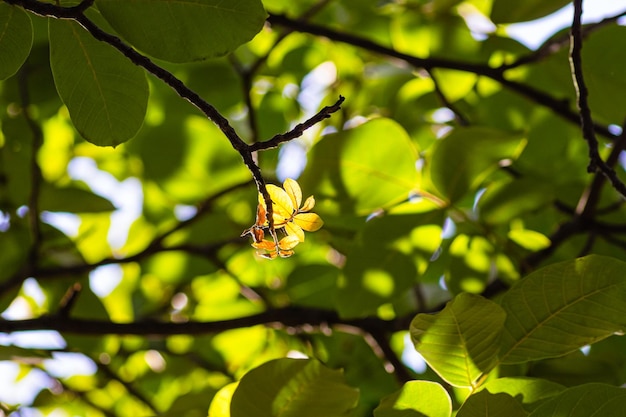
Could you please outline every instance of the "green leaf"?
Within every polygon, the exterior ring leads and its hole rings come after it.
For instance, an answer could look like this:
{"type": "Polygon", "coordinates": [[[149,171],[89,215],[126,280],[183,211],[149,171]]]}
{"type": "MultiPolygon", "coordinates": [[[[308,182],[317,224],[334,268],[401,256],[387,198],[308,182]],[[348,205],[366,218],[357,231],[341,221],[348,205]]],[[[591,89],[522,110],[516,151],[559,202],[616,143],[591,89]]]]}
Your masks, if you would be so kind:
{"type": "Polygon", "coordinates": [[[505,313],[497,304],[479,296],[466,293],[462,293],[449,302],[443,310],[436,314],[418,314],[411,323],[410,328],[411,338],[417,350],[432,369],[451,385],[461,387],[472,387],[482,374],[490,371],[496,365],[499,336],[505,320],[505,313]]]}
{"type": "Polygon", "coordinates": [[[417,152],[405,130],[397,123],[389,119],[379,118],[365,123],[355,128],[338,133],[328,135],[312,149],[313,155],[301,182],[303,189],[314,190],[316,197],[326,195],[344,205],[343,211],[367,215],[379,208],[392,205],[408,198],[410,193],[417,188],[418,175],[415,165],[417,158],[417,152]]]}
{"type": "Polygon", "coordinates": [[[622,53],[626,47],[626,28],[620,26],[606,27],[597,33],[586,42],[582,52],[583,71],[589,94],[589,106],[593,112],[594,116],[608,123],[621,123],[626,107],[626,98],[618,92],[626,88],[626,62],[623,58],[622,53]]]}
{"type": "Polygon", "coordinates": [[[66,20],[49,19],[50,55],[50,62],[56,86],[60,96],[69,111],[74,125],[84,138],[98,146],[116,146],[132,138],[141,126],[145,115],[149,91],[147,81],[143,70],[136,66],[110,45],[97,41],[77,23],[66,20]]]}
{"type": "Polygon", "coordinates": [[[110,201],[87,190],[74,187],[56,187],[45,182],[41,190],[39,204],[42,211],[81,213],[108,212],[115,210],[115,207],[110,201]]]}
{"type": "Polygon", "coordinates": [[[457,417],[473,417],[496,416],[519,417],[526,417],[528,414],[516,400],[511,396],[505,393],[499,393],[493,394],[486,390],[483,390],[471,396],[463,403],[457,414],[457,417]]]}
{"type": "Polygon", "coordinates": [[[33,41],[33,28],[30,18],[26,12],[19,8],[3,2],[0,5],[0,80],[3,80],[15,74],[23,64],[30,53],[33,41]]]}
{"type": "Polygon", "coordinates": [[[522,229],[516,229],[509,231],[508,238],[517,244],[526,249],[533,251],[538,251],[546,248],[550,246],[551,242],[549,238],[542,234],[538,232],[532,230],[522,229]]]}
{"type": "Polygon", "coordinates": [[[450,416],[452,412],[452,405],[451,400],[446,390],[439,383],[428,381],[409,381],[398,391],[381,399],[380,405],[374,411],[374,417],[427,417],[434,416],[441,417],[450,416]]]}
{"type": "Polygon", "coordinates": [[[537,178],[518,178],[514,179],[507,179],[489,186],[487,190],[481,197],[478,203],[480,217],[488,222],[493,224],[506,223],[514,218],[538,209],[551,203],[554,198],[554,190],[552,184],[542,181],[538,181],[537,178]]]}
{"type": "Polygon", "coordinates": [[[309,307],[328,308],[332,308],[332,298],[335,292],[337,282],[339,275],[339,269],[331,265],[323,264],[305,264],[297,267],[289,274],[286,285],[285,290],[291,301],[296,304],[309,307]]]}
{"type": "Polygon", "coordinates": [[[363,317],[375,313],[382,304],[395,300],[414,284],[417,272],[412,259],[408,256],[396,250],[382,250],[376,247],[362,246],[349,252],[344,272],[344,280],[338,288],[336,300],[338,313],[343,317],[363,317]]]}
{"type": "Polygon", "coordinates": [[[537,378],[517,377],[505,377],[489,381],[484,387],[492,394],[505,393],[517,399],[527,411],[531,411],[548,398],[558,394],[565,389],[565,387],[549,380],[537,378]]]}
{"type": "Polygon", "coordinates": [[[173,0],[153,0],[148,3],[138,0],[97,0],[96,4],[104,17],[126,40],[139,49],[157,58],[172,62],[182,63],[225,55],[251,39],[262,29],[266,16],[262,2],[258,0],[191,0],[187,1],[173,0]]]}
{"type": "Polygon", "coordinates": [[[623,415],[626,404],[626,390],[621,388],[603,384],[594,383],[577,386],[569,389],[551,399],[531,413],[529,417],[547,417],[560,416],[577,417],[600,416],[616,416],[623,415]]]}
{"type": "Polygon", "coordinates": [[[437,189],[453,203],[470,191],[475,191],[491,172],[498,168],[500,161],[518,158],[526,143],[523,135],[484,127],[456,128],[446,137],[436,143],[433,149],[430,170],[431,180],[437,189]]]}
{"type": "MultiPolygon", "coordinates": [[[[28,230],[24,227],[18,224],[12,224],[10,228],[6,231],[0,232],[0,246],[2,249],[0,252],[0,283],[4,282],[12,277],[26,262],[30,245],[30,240],[28,230]]],[[[3,302],[0,306],[7,308],[3,302]]]]}
{"type": "Polygon", "coordinates": [[[510,364],[561,356],[603,339],[617,332],[623,332],[626,327],[626,280],[624,279],[625,263],[609,257],[591,255],[586,257],[550,265],[531,274],[519,282],[504,295],[501,301],[501,307],[508,313],[502,339],[501,362],[510,364]]]}
{"type": "Polygon", "coordinates": [[[263,416],[268,417],[331,417],[348,416],[356,404],[358,397],[358,391],[348,386],[344,383],[342,372],[329,369],[316,360],[306,360],[285,358],[270,361],[247,373],[241,380],[231,400],[231,417],[263,416]]]}
{"type": "Polygon", "coordinates": [[[523,1],[511,0],[494,0],[491,15],[491,20],[495,23],[508,23],[521,22],[533,20],[543,17],[556,11],[570,3],[570,0],[527,0],[523,1]]]}

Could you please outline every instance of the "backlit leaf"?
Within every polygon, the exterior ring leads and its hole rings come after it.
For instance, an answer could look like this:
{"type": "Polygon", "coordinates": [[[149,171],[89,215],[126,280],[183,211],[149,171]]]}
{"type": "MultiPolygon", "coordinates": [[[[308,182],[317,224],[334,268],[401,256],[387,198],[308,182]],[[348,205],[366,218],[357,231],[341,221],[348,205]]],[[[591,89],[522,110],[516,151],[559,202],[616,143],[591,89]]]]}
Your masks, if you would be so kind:
{"type": "MultiPolygon", "coordinates": [[[[295,208],[292,203],[291,197],[281,188],[272,184],[268,184],[266,187],[272,201],[273,216],[275,223],[275,227],[283,223],[293,215],[295,208]]],[[[265,207],[265,201],[262,196],[259,196],[259,202],[265,207]]]]}
{"type": "Polygon", "coordinates": [[[429,381],[409,381],[398,391],[383,398],[380,404],[374,411],[374,417],[427,417],[434,416],[443,417],[450,416],[452,411],[452,405],[451,400],[447,392],[440,384],[429,381]]]}
{"type": "Polygon", "coordinates": [[[252,39],[262,28],[266,15],[261,0],[192,0],[188,1],[174,0],[153,0],[148,3],[138,0],[96,0],[98,9],[116,31],[137,48],[155,57],[172,62],[187,62],[225,55],[244,43],[252,39]]]}
{"type": "Polygon", "coordinates": [[[489,381],[484,387],[492,394],[505,393],[517,399],[526,410],[530,411],[535,408],[547,399],[556,395],[565,389],[565,387],[549,380],[539,378],[517,377],[505,377],[489,381]]]}
{"type": "Polygon", "coordinates": [[[541,269],[529,275],[508,291],[501,300],[501,306],[508,313],[502,339],[501,362],[506,363],[519,363],[546,358],[561,356],[626,329],[626,280],[624,276],[626,264],[615,259],[596,255],[591,255],[586,257],[554,264],[541,269]]]}
{"type": "Polygon", "coordinates": [[[410,328],[411,338],[415,345],[416,349],[424,358],[427,363],[446,381],[452,385],[460,387],[471,387],[482,374],[491,370],[496,363],[496,358],[500,334],[505,318],[505,313],[497,304],[479,296],[466,293],[462,293],[449,302],[443,310],[436,314],[419,314],[412,320],[410,328]]]}
{"type": "Polygon", "coordinates": [[[300,213],[294,217],[294,222],[299,226],[306,231],[316,231],[320,229],[323,225],[323,221],[317,214],[313,213],[300,213]]]}
{"type": "Polygon", "coordinates": [[[77,23],[66,20],[49,19],[50,62],[56,86],[60,96],[67,107],[76,129],[89,141],[98,146],[116,146],[132,138],[142,125],[146,110],[148,95],[148,85],[143,70],[136,66],[111,46],[96,40],[77,23]]]}
{"type": "Polygon", "coordinates": [[[283,183],[283,187],[286,192],[292,200],[293,207],[296,209],[300,208],[300,206],[302,199],[302,192],[300,187],[298,183],[294,180],[288,177],[283,183]]]}

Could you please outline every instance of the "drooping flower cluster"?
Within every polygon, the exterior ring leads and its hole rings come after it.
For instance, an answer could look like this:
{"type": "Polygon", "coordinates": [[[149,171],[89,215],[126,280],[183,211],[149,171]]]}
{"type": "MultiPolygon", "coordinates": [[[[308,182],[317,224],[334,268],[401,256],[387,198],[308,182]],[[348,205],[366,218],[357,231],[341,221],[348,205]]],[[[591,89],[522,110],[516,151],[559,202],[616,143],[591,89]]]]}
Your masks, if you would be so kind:
{"type": "Polygon", "coordinates": [[[279,240],[270,233],[271,240],[265,239],[265,234],[269,229],[269,222],[267,218],[267,208],[263,196],[259,192],[259,203],[257,207],[256,221],[254,225],[243,232],[242,236],[249,234],[253,237],[252,246],[260,250],[260,255],[267,258],[286,257],[293,255],[295,246],[304,241],[304,231],[316,231],[322,227],[323,221],[317,214],[308,212],[314,207],[315,203],[313,196],[308,197],[302,206],[302,193],[299,185],[295,180],[287,178],[283,184],[283,188],[270,184],[266,188],[272,201],[274,231],[281,231],[286,235],[279,240]]]}

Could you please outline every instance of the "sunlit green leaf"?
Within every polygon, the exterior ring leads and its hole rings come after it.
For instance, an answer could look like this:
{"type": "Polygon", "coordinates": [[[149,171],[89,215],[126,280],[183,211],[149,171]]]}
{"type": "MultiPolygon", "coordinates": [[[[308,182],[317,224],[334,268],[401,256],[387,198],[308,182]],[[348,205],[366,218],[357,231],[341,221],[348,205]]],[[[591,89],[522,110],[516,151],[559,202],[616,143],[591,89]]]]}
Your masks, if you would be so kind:
{"type": "Polygon", "coordinates": [[[449,302],[443,310],[436,314],[419,314],[412,320],[410,328],[411,338],[417,350],[431,367],[445,380],[452,385],[462,387],[470,387],[475,385],[476,381],[483,373],[488,372],[495,366],[497,358],[498,342],[505,318],[505,313],[498,305],[477,295],[462,293],[449,302]]]}
{"type": "Polygon", "coordinates": [[[452,411],[452,407],[451,400],[447,392],[440,384],[429,381],[409,381],[398,391],[382,399],[380,404],[374,411],[374,417],[422,417],[437,416],[441,417],[450,416],[452,411]]]}
{"type": "Polygon", "coordinates": [[[538,378],[516,377],[503,377],[487,382],[484,388],[492,394],[505,393],[516,399],[529,412],[547,399],[556,395],[565,389],[563,386],[545,379],[538,378]]]}
{"type": "Polygon", "coordinates": [[[233,0],[226,2],[219,0],[196,0],[190,1],[168,0],[152,0],[147,14],[144,2],[134,0],[97,0],[96,3],[100,11],[110,24],[132,44],[142,51],[158,58],[173,62],[188,62],[227,54],[243,43],[249,41],[262,27],[266,16],[261,0],[233,0]]]}
{"type": "Polygon", "coordinates": [[[216,393],[210,405],[208,412],[208,417],[231,417],[230,408],[231,400],[234,393],[238,386],[238,382],[234,382],[225,386],[216,393]]]}
{"type": "Polygon", "coordinates": [[[33,40],[33,30],[31,21],[29,16],[21,9],[3,2],[0,5],[0,80],[6,79],[16,73],[28,56],[30,52],[33,40]]]}
{"type": "Polygon", "coordinates": [[[342,372],[329,369],[316,360],[278,359],[267,363],[247,373],[241,380],[233,395],[231,403],[231,417],[246,417],[254,415],[273,417],[315,417],[324,416],[331,417],[348,416],[351,410],[356,404],[358,397],[358,391],[344,383],[342,372]]]}
{"type": "Polygon", "coordinates": [[[78,24],[72,21],[50,19],[49,24],[50,48],[50,63],[58,93],[69,110],[72,121],[79,132],[89,141],[99,146],[116,146],[132,138],[138,131],[143,121],[146,110],[148,95],[148,85],[143,70],[132,63],[111,46],[96,40],[78,24]]]}
{"type": "Polygon", "coordinates": [[[550,239],[544,235],[538,232],[532,230],[522,229],[513,229],[508,234],[509,239],[510,239],[521,246],[529,250],[533,251],[537,251],[549,247],[551,243],[550,239]]]}
{"type": "Polygon", "coordinates": [[[501,300],[501,305],[507,314],[502,340],[501,361],[505,363],[518,363],[564,355],[577,349],[605,338],[617,332],[623,332],[626,328],[626,283],[623,273],[626,264],[615,259],[594,255],[560,263],[545,267],[529,275],[508,291],[501,300]]]}

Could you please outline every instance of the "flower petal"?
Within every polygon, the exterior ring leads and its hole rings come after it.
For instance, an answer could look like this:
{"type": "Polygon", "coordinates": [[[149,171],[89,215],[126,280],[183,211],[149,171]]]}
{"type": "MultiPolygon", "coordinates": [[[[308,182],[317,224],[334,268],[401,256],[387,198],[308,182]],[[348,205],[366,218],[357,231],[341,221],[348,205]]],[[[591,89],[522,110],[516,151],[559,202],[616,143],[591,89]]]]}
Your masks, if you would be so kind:
{"type": "Polygon", "coordinates": [[[294,218],[292,222],[299,226],[303,229],[307,231],[317,231],[323,226],[323,222],[319,215],[312,213],[298,213],[294,218]]]}
{"type": "Polygon", "coordinates": [[[276,245],[274,242],[266,240],[262,240],[261,242],[254,242],[251,244],[254,248],[267,250],[270,251],[275,251],[276,249],[276,245]]]}
{"type": "Polygon", "coordinates": [[[302,199],[302,194],[301,189],[298,183],[294,179],[288,178],[283,182],[283,187],[285,191],[291,199],[294,209],[299,209],[302,199]]]}
{"type": "Polygon", "coordinates": [[[258,255],[265,258],[270,259],[274,259],[277,257],[277,253],[275,250],[274,252],[262,253],[257,252],[258,255]]]}
{"type": "Polygon", "coordinates": [[[303,228],[293,222],[290,222],[285,225],[285,230],[288,235],[293,236],[297,238],[299,242],[304,242],[305,238],[303,228]]]}
{"type": "Polygon", "coordinates": [[[314,206],[315,204],[315,200],[313,196],[309,196],[306,200],[304,204],[299,210],[299,212],[307,212],[311,210],[314,206]]]}
{"type": "Polygon", "coordinates": [[[274,222],[277,224],[283,223],[291,218],[295,210],[290,196],[281,188],[271,184],[267,185],[267,190],[270,195],[273,205],[273,212],[274,222]]]}
{"type": "Polygon", "coordinates": [[[255,226],[262,227],[267,224],[267,217],[266,208],[264,204],[258,204],[257,209],[255,226]]]}
{"type": "Polygon", "coordinates": [[[292,250],[284,250],[279,252],[280,257],[285,258],[292,256],[294,253],[294,251],[292,250]]]}
{"type": "Polygon", "coordinates": [[[281,251],[290,250],[292,249],[300,243],[300,241],[298,237],[294,235],[287,235],[287,236],[283,238],[279,241],[278,245],[281,251]]]}

